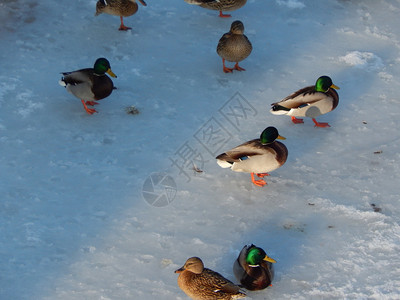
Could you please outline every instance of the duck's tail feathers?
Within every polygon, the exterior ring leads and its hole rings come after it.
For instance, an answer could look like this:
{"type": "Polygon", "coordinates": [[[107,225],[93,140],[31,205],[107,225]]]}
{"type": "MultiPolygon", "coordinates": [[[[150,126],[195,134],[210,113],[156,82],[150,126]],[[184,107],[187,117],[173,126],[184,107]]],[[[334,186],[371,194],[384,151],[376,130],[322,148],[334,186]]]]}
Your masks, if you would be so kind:
{"type": "MultiPolygon", "coordinates": [[[[198,0],[183,0],[186,2],[193,5],[199,5],[203,4],[202,1],[198,0]]],[[[207,2],[211,2],[213,1],[209,1],[207,2]]]]}
{"type": "Polygon", "coordinates": [[[272,104],[272,106],[271,110],[275,111],[279,111],[283,110],[284,111],[290,111],[290,108],[285,107],[278,104],[272,104]]]}
{"type": "Polygon", "coordinates": [[[217,162],[220,167],[225,168],[231,168],[233,165],[233,163],[223,160],[217,159],[217,162]]]}
{"type": "Polygon", "coordinates": [[[279,115],[283,115],[288,113],[291,109],[280,105],[275,103],[273,103],[271,108],[270,111],[272,114],[279,115]]]}
{"type": "Polygon", "coordinates": [[[67,85],[65,81],[64,82],[64,78],[62,78],[62,79],[57,82],[61,85],[61,86],[66,87],[67,85]]]}

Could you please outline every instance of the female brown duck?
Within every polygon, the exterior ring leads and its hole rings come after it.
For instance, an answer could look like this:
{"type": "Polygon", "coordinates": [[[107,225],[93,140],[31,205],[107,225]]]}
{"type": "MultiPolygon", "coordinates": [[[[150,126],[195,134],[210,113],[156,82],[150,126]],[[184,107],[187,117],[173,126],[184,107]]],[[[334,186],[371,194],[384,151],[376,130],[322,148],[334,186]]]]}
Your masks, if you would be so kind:
{"type": "Polygon", "coordinates": [[[231,17],[231,15],[227,14],[223,14],[222,11],[232,11],[240,8],[246,4],[247,0],[186,0],[184,1],[190,4],[198,5],[204,8],[214,10],[219,10],[219,16],[222,17],[231,17]]]}
{"type": "Polygon", "coordinates": [[[218,273],[204,267],[202,260],[197,257],[190,257],[182,267],[174,272],[179,273],[178,282],[179,287],[192,299],[201,300],[216,300],[214,299],[227,300],[243,298],[247,295],[240,291],[240,287],[236,285],[218,273]]]}
{"type": "MultiPolygon", "coordinates": [[[[99,0],[96,5],[96,12],[95,16],[96,16],[102,13],[106,13],[112,15],[120,16],[121,26],[120,24],[119,30],[127,31],[132,28],[124,25],[123,21],[123,17],[127,17],[135,14],[138,10],[138,5],[135,0],[99,0]]],[[[142,0],[138,1],[144,6],[148,5],[142,0]]]]}

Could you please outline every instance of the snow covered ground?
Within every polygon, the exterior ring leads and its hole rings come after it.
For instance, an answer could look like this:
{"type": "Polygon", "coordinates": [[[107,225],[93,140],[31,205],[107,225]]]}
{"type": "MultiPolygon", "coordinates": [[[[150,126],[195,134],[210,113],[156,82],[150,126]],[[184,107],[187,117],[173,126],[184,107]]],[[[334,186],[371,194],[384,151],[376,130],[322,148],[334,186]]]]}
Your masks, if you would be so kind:
{"type": "Polygon", "coordinates": [[[190,5],[183,1],[147,0],[148,7],[140,6],[137,14],[124,20],[133,31],[118,32],[119,18],[108,15],[94,16],[96,1],[2,0],[0,4],[0,193],[0,299],[188,299],[177,285],[175,271],[191,256],[200,256],[206,265],[234,281],[232,265],[243,245],[252,243],[264,248],[276,261],[276,275],[272,288],[247,294],[253,299],[400,299],[400,216],[399,185],[400,135],[398,130],[400,107],[399,90],[400,64],[400,0],[290,0],[250,1],[229,19],[217,18],[217,12],[190,5]],[[249,175],[220,168],[215,162],[215,155],[259,135],[269,125],[277,127],[289,151],[288,162],[267,178],[268,185],[262,188],[252,185],[249,175]],[[332,128],[314,128],[310,119],[295,126],[287,116],[276,116],[269,113],[270,104],[307,85],[313,84],[319,75],[329,75],[339,87],[340,103],[336,110],[317,119],[330,124],[332,128]],[[117,78],[113,80],[118,89],[96,107],[99,113],[92,116],[85,113],[80,102],[57,84],[61,72],[92,66],[97,57],[107,57],[117,78]],[[247,36],[253,44],[253,52],[241,65],[247,71],[223,74],[221,60],[215,51],[218,40],[236,18],[244,23],[247,36]],[[125,109],[133,105],[141,111],[138,115],[127,114],[125,109]],[[153,189],[152,180],[164,179],[153,189]],[[193,161],[203,172],[193,171],[193,161]],[[164,192],[164,185],[172,187],[164,192]]]}

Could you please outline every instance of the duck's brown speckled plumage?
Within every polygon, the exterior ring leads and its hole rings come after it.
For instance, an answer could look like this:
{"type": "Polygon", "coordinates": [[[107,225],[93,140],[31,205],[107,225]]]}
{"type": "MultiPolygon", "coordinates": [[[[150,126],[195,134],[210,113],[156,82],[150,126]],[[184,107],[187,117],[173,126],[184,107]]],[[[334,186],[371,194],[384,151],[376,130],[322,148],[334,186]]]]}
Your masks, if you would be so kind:
{"type": "Polygon", "coordinates": [[[245,70],[238,66],[238,63],[248,57],[252,51],[252,44],[244,33],[244,24],[240,21],[234,21],[231,25],[230,31],[224,34],[220,39],[217,46],[217,52],[219,56],[223,59],[223,64],[224,72],[230,72],[233,70],[225,67],[225,60],[236,63],[235,68],[237,70],[245,70]]]}
{"type": "MultiPolygon", "coordinates": [[[[126,30],[131,28],[127,27],[123,24],[123,17],[127,17],[135,14],[138,10],[138,5],[135,0],[99,0],[96,5],[96,16],[102,13],[110,14],[111,15],[120,16],[121,22],[120,30],[126,30]]],[[[144,6],[148,5],[142,0],[138,1],[144,6]]]]}
{"type": "Polygon", "coordinates": [[[223,11],[232,11],[240,8],[246,4],[247,0],[196,0],[185,0],[187,3],[201,6],[202,7],[207,9],[223,11]]]}
{"type": "Polygon", "coordinates": [[[209,269],[205,268],[200,258],[196,257],[193,257],[188,259],[183,267],[175,271],[176,273],[180,273],[178,279],[178,285],[190,298],[200,300],[212,300],[217,299],[226,300],[237,299],[245,297],[245,292],[240,291],[240,287],[236,285],[218,273],[209,269]]]}

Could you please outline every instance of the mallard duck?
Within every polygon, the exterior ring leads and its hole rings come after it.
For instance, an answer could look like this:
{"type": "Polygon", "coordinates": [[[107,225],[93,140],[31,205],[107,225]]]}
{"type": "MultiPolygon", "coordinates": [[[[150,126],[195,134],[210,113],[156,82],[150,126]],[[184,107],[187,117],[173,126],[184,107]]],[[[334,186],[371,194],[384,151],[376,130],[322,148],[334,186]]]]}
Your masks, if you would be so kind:
{"type": "Polygon", "coordinates": [[[254,139],[244,143],[228,151],[217,156],[217,163],[223,168],[231,168],[232,171],[251,173],[251,178],[253,183],[258,186],[263,186],[267,184],[263,179],[255,180],[254,174],[261,178],[265,176],[269,176],[268,172],[272,171],[282,166],[287,161],[288,151],[285,145],[275,140],[278,139],[286,139],[278,134],[278,130],[274,127],[267,127],[261,134],[259,139],[254,139]]]}
{"type": "Polygon", "coordinates": [[[244,33],[244,24],[240,21],[234,21],[231,25],[230,31],[226,33],[221,37],[217,46],[217,51],[218,55],[222,58],[223,66],[223,71],[226,73],[231,73],[234,69],[240,71],[246,70],[243,68],[239,67],[238,63],[248,57],[252,51],[252,45],[244,33]],[[232,62],[236,62],[234,68],[229,68],[225,66],[225,60],[232,62]]]}
{"type": "Polygon", "coordinates": [[[222,17],[231,17],[231,15],[227,14],[223,14],[222,11],[232,11],[240,8],[246,4],[247,0],[185,0],[187,3],[201,6],[201,7],[213,10],[219,10],[219,16],[222,17]]]}
{"type": "Polygon", "coordinates": [[[190,298],[200,300],[210,300],[219,299],[224,300],[244,298],[246,296],[244,292],[241,291],[239,286],[236,285],[218,273],[209,269],[205,268],[201,259],[197,257],[191,257],[185,262],[184,266],[175,271],[175,273],[180,273],[178,279],[178,285],[190,298]]]}
{"type": "Polygon", "coordinates": [[[340,88],[334,85],[330,77],[326,76],[322,76],[317,79],[315,86],[310,86],[299,90],[280,101],[281,102],[271,103],[272,107],[270,111],[273,114],[280,115],[285,114],[291,116],[293,124],[303,123],[303,120],[295,117],[311,117],[316,127],[330,127],[329,123],[320,123],[316,121],[316,117],[327,113],[333,110],[337,107],[339,100],[338,93],[334,90],[340,88]]]}
{"type": "Polygon", "coordinates": [[[249,290],[259,290],[264,289],[271,285],[271,283],[274,277],[274,272],[273,263],[276,263],[276,261],[268,256],[263,249],[259,248],[252,244],[253,245],[247,246],[249,245],[244,246],[235,262],[233,266],[233,271],[236,278],[240,283],[243,287],[249,290]]]}
{"type": "Polygon", "coordinates": [[[70,72],[61,73],[63,76],[59,83],[61,85],[68,89],[66,90],[81,100],[85,110],[89,115],[98,112],[94,109],[86,107],[88,105],[92,106],[98,104],[96,101],[108,97],[112,92],[114,88],[112,80],[104,73],[108,73],[111,77],[117,77],[111,70],[109,61],[104,58],[98,58],[95,62],[93,68],[88,68],[70,72]]]}
{"type": "MultiPolygon", "coordinates": [[[[119,30],[127,31],[132,28],[124,25],[123,21],[123,17],[127,17],[135,14],[138,10],[138,5],[135,0],[99,0],[96,5],[96,11],[95,16],[96,16],[102,13],[106,13],[112,15],[120,16],[121,24],[119,30]]],[[[144,0],[138,0],[143,6],[147,6],[144,0]]]]}

